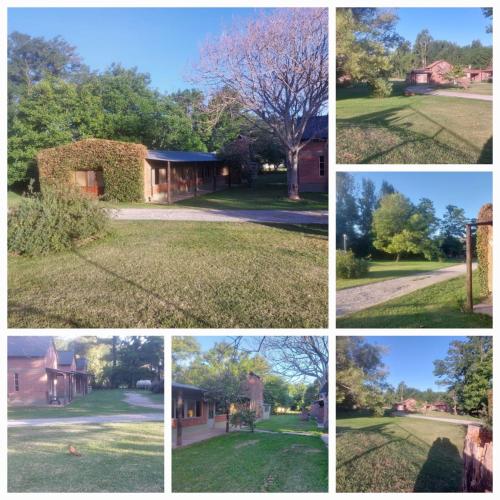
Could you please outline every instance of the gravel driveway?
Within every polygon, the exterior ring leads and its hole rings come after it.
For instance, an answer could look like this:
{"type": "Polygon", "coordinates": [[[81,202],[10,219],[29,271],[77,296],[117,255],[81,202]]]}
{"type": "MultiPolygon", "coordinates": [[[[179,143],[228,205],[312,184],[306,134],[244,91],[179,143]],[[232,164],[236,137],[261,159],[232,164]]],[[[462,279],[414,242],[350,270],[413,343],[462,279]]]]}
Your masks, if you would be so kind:
{"type": "Polygon", "coordinates": [[[125,392],[124,394],[125,398],[125,402],[133,406],[138,406],[145,407],[153,409],[157,409],[163,411],[164,407],[163,403],[156,403],[152,402],[149,398],[139,393],[131,392],[125,392]]]}
{"type": "Polygon", "coordinates": [[[480,422],[472,420],[460,419],[441,417],[432,417],[416,414],[411,414],[400,412],[394,412],[393,414],[394,416],[412,418],[424,419],[429,420],[438,421],[455,424],[460,425],[464,425],[473,424],[480,425],[480,422]]]}
{"type": "Polygon", "coordinates": [[[493,95],[486,95],[468,92],[453,91],[449,91],[440,89],[437,89],[430,87],[412,86],[406,88],[406,90],[415,94],[440,96],[455,97],[469,99],[481,100],[488,101],[493,101],[493,95]]]}
{"type": "Polygon", "coordinates": [[[24,419],[12,420],[8,420],[8,427],[26,427],[30,426],[35,427],[41,427],[67,425],[93,424],[112,423],[119,423],[153,421],[164,421],[164,413],[147,413],[141,414],[136,414],[95,415],[93,416],[50,418],[24,419]]]}
{"type": "MultiPolygon", "coordinates": [[[[428,272],[415,274],[408,276],[340,290],[336,292],[336,316],[341,317],[349,315],[362,310],[388,301],[434,284],[452,279],[462,275],[466,273],[466,264],[460,264],[428,272]]],[[[473,264],[473,269],[477,269],[477,264],[473,264]]]]}
{"type": "Polygon", "coordinates": [[[118,220],[147,220],[180,221],[219,222],[245,222],[268,223],[293,224],[328,224],[328,210],[308,211],[268,210],[226,210],[204,209],[183,209],[127,208],[110,210],[111,217],[118,220]]]}

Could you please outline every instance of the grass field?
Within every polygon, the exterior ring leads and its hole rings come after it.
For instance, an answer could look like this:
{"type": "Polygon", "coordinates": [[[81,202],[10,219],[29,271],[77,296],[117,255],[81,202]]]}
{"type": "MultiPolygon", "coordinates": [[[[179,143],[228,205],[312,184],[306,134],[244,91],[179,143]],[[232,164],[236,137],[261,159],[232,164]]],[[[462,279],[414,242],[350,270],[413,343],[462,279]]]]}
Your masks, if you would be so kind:
{"type": "Polygon", "coordinates": [[[241,432],[235,432],[172,451],[172,492],[328,492],[328,451],[324,443],[317,436],[294,436],[282,434],[265,434],[241,432]]]}
{"type": "Polygon", "coordinates": [[[447,413],[436,411],[428,411],[426,412],[422,412],[421,415],[426,417],[437,418],[441,418],[461,420],[469,420],[479,422],[481,422],[481,419],[479,418],[468,415],[458,415],[460,414],[455,415],[451,413],[447,413]]]}
{"type": "Polygon", "coordinates": [[[402,417],[350,417],[337,419],[337,492],[461,492],[462,452],[465,434],[465,426],[421,419],[414,419],[402,417]]]}
{"type": "MultiPolygon", "coordinates": [[[[460,277],[427,287],[384,303],[336,320],[337,328],[492,328],[492,318],[486,315],[463,313],[462,309],[466,301],[465,277],[460,277]]],[[[476,272],[474,273],[473,286],[473,297],[479,297],[479,286],[476,272]]]]}
{"type": "Polygon", "coordinates": [[[8,429],[8,492],[15,492],[160,492],[164,492],[164,450],[163,423],[151,422],[143,422],[131,424],[110,423],[97,425],[67,425],[59,427],[28,427],[8,429]],[[72,456],[67,452],[69,444],[73,446],[81,453],[81,457],[72,456]]]}
{"type": "Polygon", "coordinates": [[[328,303],[328,230],[326,226],[276,225],[241,223],[214,223],[144,221],[134,222],[116,221],[112,223],[113,233],[105,239],[65,253],[33,258],[10,256],[8,270],[9,327],[32,328],[61,327],[111,328],[200,327],[263,327],[326,327],[328,303]]]}
{"type": "Polygon", "coordinates": [[[436,96],[418,96],[404,97],[403,91],[406,84],[399,82],[394,84],[394,91],[391,97],[379,99],[371,97],[368,88],[363,86],[337,90],[337,162],[342,164],[359,163],[443,164],[492,163],[492,102],[459,98],[436,96]]]}
{"type": "MultiPolygon", "coordinates": [[[[262,210],[266,209],[293,210],[328,210],[328,193],[301,193],[301,200],[297,201],[289,200],[286,195],[287,191],[287,180],[286,173],[269,173],[267,174],[259,175],[252,189],[245,185],[237,186],[218,192],[180,201],[171,205],[163,203],[125,203],[101,202],[103,207],[112,208],[163,208],[167,209],[186,208],[231,209],[243,209],[262,210]]],[[[8,191],[8,207],[15,207],[21,201],[21,195],[12,191],[8,191]]]]}
{"type": "Polygon", "coordinates": [[[270,419],[258,422],[256,428],[258,429],[282,432],[292,431],[305,432],[321,435],[322,434],[322,430],[318,428],[315,418],[308,421],[301,420],[299,414],[295,415],[274,415],[270,417],[270,419]]]}
{"type": "Polygon", "coordinates": [[[446,91],[454,91],[458,93],[471,93],[483,95],[493,95],[493,83],[482,82],[480,83],[472,83],[468,88],[456,87],[446,87],[446,91]]]}
{"type": "MultiPolygon", "coordinates": [[[[157,409],[129,405],[124,400],[124,390],[94,390],[86,396],[75,399],[68,405],[64,407],[47,407],[27,406],[19,407],[9,406],[8,411],[8,419],[13,420],[17,419],[38,418],[57,418],[86,416],[128,413],[141,413],[158,412],[157,409]]],[[[141,390],[141,394],[155,402],[159,403],[163,401],[163,394],[153,394],[141,390]]]]}
{"type": "Polygon", "coordinates": [[[441,262],[433,261],[402,261],[398,262],[392,261],[379,261],[375,260],[370,262],[369,272],[366,277],[354,279],[349,279],[337,278],[336,283],[337,290],[345,289],[381,281],[407,276],[421,272],[426,272],[456,265],[458,261],[441,262]]]}

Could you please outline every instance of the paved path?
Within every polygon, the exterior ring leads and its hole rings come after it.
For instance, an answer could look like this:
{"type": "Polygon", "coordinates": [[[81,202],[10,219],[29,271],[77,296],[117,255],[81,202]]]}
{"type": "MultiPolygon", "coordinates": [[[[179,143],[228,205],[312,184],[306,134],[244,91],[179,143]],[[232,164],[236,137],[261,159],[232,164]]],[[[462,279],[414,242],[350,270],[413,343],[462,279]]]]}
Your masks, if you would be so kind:
{"type": "Polygon", "coordinates": [[[46,418],[28,419],[8,420],[8,427],[29,427],[27,426],[41,427],[67,425],[93,424],[110,423],[120,423],[152,421],[164,421],[164,413],[139,413],[137,414],[126,414],[104,415],[100,415],[76,417],[46,418]]]}
{"type": "Polygon", "coordinates": [[[125,398],[125,402],[133,406],[138,406],[145,407],[162,411],[164,410],[164,403],[156,403],[152,402],[149,398],[139,393],[133,392],[125,392],[124,394],[125,398]]]}
{"type": "MultiPolygon", "coordinates": [[[[337,317],[343,317],[402,296],[437,283],[449,280],[460,276],[466,273],[466,268],[465,264],[460,264],[432,271],[415,274],[408,276],[345,289],[337,291],[336,296],[336,313],[337,317]]],[[[477,269],[477,264],[473,264],[473,269],[477,269]]]]}
{"type": "Polygon", "coordinates": [[[125,208],[123,209],[114,209],[110,210],[111,217],[118,220],[147,220],[180,221],[221,222],[245,222],[268,223],[293,224],[328,224],[328,210],[306,211],[274,210],[226,210],[204,209],[185,209],[131,208],[125,208]]]}
{"type": "Polygon", "coordinates": [[[410,418],[416,418],[429,420],[438,421],[449,423],[460,425],[465,425],[472,424],[481,425],[480,422],[471,420],[461,419],[448,418],[444,417],[432,417],[416,414],[411,414],[400,412],[394,412],[395,417],[396,416],[410,418]]]}
{"type": "Polygon", "coordinates": [[[493,95],[487,95],[479,94],[468,92],[454,91],[450,91],[441,89],[437,89],[430,87],[414,86],[406,87],[406,91],[411,92],[415,94],[440,96],[455,97],[468,99],[472,99],[488,101],[493,101],[493,95]]]}

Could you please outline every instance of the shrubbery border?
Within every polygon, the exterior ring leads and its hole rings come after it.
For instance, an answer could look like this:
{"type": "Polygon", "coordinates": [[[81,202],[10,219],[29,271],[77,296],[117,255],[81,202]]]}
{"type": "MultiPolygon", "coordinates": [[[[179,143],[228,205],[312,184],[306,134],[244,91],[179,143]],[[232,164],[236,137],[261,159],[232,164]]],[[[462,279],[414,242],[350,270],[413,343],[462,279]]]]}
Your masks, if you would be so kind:
{"type": "MultiPolygon", "coordinates": [[[[489,261],[488,257],[489,253],[489,233],[491,226],[485,225],[487,226],[478,226],[476,238],[476,251],[478,262],[478,272],[481,297],[489,295],[488,274],[489,276],[489,261]]],[[[477,217],[478,222],[493,220],[493,207],[491,203],[489,203],[482,206],[477,217]]]]}

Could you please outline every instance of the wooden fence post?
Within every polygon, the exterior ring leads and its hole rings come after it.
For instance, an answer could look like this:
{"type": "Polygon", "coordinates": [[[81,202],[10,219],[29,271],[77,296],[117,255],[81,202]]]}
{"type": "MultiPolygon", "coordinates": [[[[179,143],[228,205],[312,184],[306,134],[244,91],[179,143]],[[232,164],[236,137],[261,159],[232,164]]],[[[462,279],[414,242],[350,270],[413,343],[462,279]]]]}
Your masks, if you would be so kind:
{"type": "Polygon", "coordinates": [[[466,227],[466,289],[467,297],[466,310],[469,312],[473,312],[473,294],[472,271],[472,237],[471,224],[467,224],[466,227]]]}

